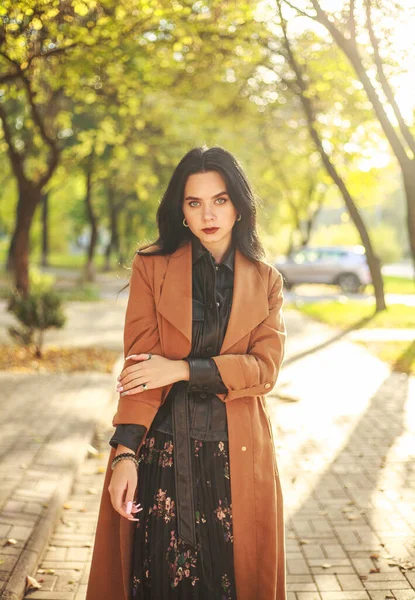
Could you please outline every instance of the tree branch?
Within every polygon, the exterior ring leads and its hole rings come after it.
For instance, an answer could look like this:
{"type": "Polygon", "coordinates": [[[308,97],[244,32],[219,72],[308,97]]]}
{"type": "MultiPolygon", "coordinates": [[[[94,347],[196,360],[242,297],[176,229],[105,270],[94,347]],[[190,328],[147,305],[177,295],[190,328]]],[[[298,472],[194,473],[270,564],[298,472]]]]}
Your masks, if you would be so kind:
{"type": "Polygon", "coordinates": [[[389,119],[385,111],[377,92],[370,79],[364,66],[355,40],[346,38],[331,20],[329,19],[327,14],[321,7],[318,0],[311,0],[316,11],[317,15],[317,20],[326,27],[339,47],[347,57],[354,69],[364,88],[370,102],[393,151],[399,163],[403,169],[407,169],[409,158],[406,149],[389,119]]]}
{"type": "Polygon", "coordinates": [[[355,42],[356,38],[356,29],[355,8],[355,0],[350,0],[349,5],[349,13],[348,26],[350,34],[350,38],[355,42]]]}
{"type": "Polygon", "coordinates": [[[13,143],[12,134],[9,126],[7,120],[7,115],[2,104],[0,104],[0,119],[2,123],[5,141],[6,141],[8,154],[13,171],[16,177],[19,181],[26,180],[26,179],[23,167],[23,163],[24,159],[15,149],[13,143]]]}
{"type": "Polygon", "coordinates": [[[365,0],[366,16],[366,23],[374,53],[374,57],[377,73],[377,78],[381,85],[387,99],[392,107],[398,122],[400,130],[403,136],[415,158],[415,139],[412,134],[404,119],[397,103],[393,92],[384,72],[382,59],[380,55],[378,41],[375,34],[371,14],[371,7],[370,0],[365,0]]]}
{"type": "Polygon", "coordinates": [[[48,182],[57,166],[59,159],[60,150],[55,140],[47,133],[43,119],[41,116],[35,101],[33,90],[29,79],[22,73],[21,78],[25,86],[29,103],[31,110],[33,119],[40,132],[42,139],[49,148],[48,166],[44,174],[40,176],[36,185],[40,189],[48,182]]]}
{"type": "Polygon", "coordinates": [[[29,57],[27,61],[29,67],[33,60],[34,60],[38,58],[48,58],[48,57],[64,53],[68,50],[70,50],[80,45],[78,44],[80,43],[73,43],[64,47],[51,49],[43,53],[35,54],[29,57]]]}
{"type": "Polygon", "coordinates": [[[300,9],[289,1],[290,0],[283,0],[285,4],[294,10],[299,14],[303,16],[305,16],[312,19],[314,19],[317,17],[314,15],[312,15],[300,9]]]}
{"type": "Polygon", "coordinates": [[[57,144],[55,140],[47,133],[43,119],[41,116],[35,101],[35,95],[31,86],[30,80],[22,74],[22,80],[25,86],[29,103],[31,110],[33,119],[39,130],[42,138],[52,151],[57,151],[57,144]]]}

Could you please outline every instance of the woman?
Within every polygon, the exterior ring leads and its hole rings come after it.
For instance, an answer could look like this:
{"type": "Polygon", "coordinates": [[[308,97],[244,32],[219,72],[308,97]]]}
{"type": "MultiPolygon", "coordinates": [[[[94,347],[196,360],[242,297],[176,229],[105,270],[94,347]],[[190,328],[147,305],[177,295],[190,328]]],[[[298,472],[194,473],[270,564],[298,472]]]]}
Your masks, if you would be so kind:
{"type": "Polygon", "coordinates": [[[284,355],[285,329],[281,310],[283,302],[281,274],[261,260],[264,253],[256,232],[256,213],[254,197],[244,173],[235,158],[221,147],[192,149],[177,165],[157,212],[159,238],[155,244],[136,253],[133,263],[124,332],[125,364],[118,381],[119,405],[112,424],[116,427],[102,499],[87,596],[87,600],[285,600],[285,552],[282,496],[269,418],[266,411],[264,396],[274,387],[284,355]]]}

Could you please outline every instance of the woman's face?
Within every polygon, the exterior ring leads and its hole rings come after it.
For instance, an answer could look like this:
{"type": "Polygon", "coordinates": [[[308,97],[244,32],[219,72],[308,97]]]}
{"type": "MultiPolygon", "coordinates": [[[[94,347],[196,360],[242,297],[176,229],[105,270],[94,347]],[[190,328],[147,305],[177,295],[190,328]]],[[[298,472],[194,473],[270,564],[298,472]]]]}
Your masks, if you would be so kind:
{"type": "Polygon", "coordinates": [[[215,171],[193,174],[188,177],[184,191],[183,212],[191,232],[200,240],[203,245],[224,249],[230,245],[232,236],[232,230],[238,214],[227,192],[226,184],[221,174],[215,171]]]}

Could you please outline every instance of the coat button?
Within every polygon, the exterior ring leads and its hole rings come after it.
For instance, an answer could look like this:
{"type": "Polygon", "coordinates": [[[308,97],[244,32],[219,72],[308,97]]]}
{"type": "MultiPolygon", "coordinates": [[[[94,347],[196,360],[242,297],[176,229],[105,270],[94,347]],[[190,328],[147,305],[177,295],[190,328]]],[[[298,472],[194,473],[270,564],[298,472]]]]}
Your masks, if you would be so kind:
{"type": "Polygon", "coordinates": [[[214,349],[210,346],[209,346],[206,348],[206,352],[210,352],[214,349]]]}
{"type": "Polygon", "coordinates": [[[242,446],[242,451],[246,451],[247,447],[246,449],[246,446],[242,446]]]}
{"type": "Polygon", "coordinates": [[[189,388],[193,391],[196,391],[197,390],[197,386],[195,385],[193,385],[189,388]]]}
{"type": "Polygon", "coordinates": [[[208,391],[210,390],[209,386],[203,386],[203,390],[208,391]]]}
{"type": "Polygon", "coordinates": [[[269,383],[265,383],[264,385],[265,389],[269,389],[271,386],[271,384],[269,383]]]}
{"type": "Polygon", "coordinates": [[[205,393],[200,393],[200,397],[203,399],[205,399],[209,396],[205,393]]]}

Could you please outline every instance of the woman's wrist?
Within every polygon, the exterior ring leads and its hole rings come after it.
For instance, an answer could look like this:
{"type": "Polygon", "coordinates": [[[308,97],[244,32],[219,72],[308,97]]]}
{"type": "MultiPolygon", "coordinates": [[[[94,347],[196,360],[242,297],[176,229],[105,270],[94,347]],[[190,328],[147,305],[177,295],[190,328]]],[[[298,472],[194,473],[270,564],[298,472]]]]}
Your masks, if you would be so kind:
{"type": "Polygon", "coordinates": [[[177,381],[189,381],[190,375],[190,368],[188,362],[185,360],[179,360],[175,362],[177,362],[178,372],[178,377],[177,381]]]}
{"type": "Polygon", "coordinates": [[[119,455],[119,454],[130,453],[135,455],[135,453],[132,449],[127,447],[120,444],[119,443],[116,449],[115,457],[119,455]]]}

